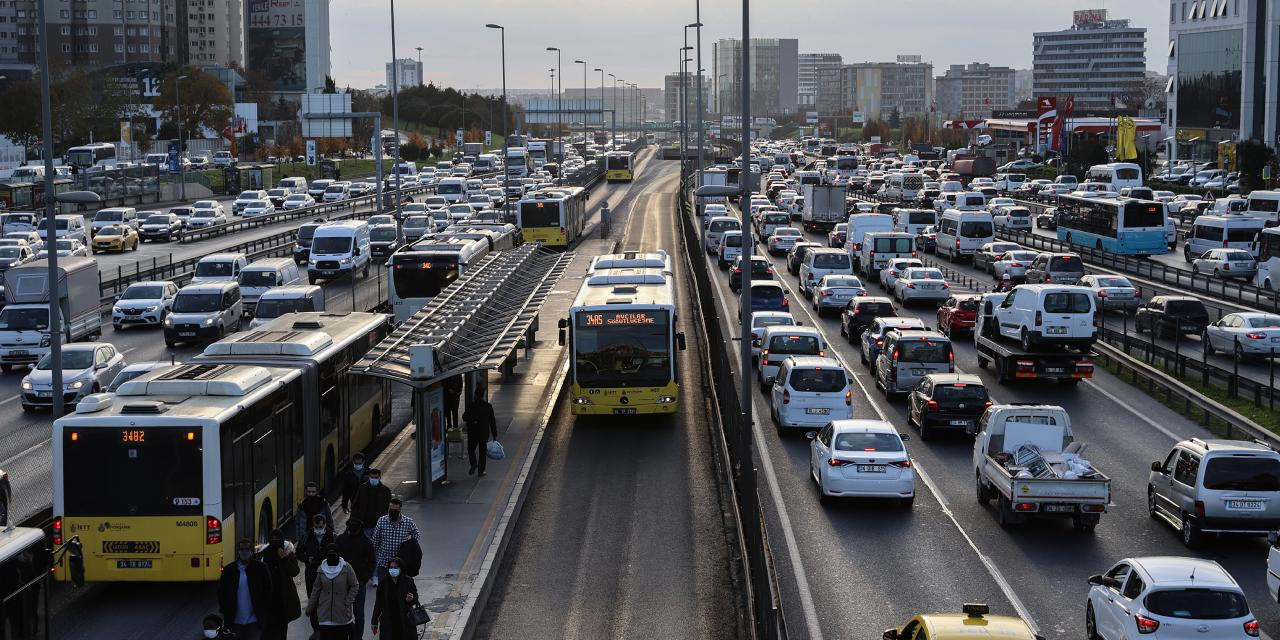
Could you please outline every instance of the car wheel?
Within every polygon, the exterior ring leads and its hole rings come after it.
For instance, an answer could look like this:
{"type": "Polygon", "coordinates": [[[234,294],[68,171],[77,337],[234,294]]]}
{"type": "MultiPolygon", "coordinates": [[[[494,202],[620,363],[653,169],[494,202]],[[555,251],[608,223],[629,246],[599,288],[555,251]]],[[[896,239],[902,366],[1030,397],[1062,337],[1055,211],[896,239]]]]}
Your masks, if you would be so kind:
{"type": "Polygon", "coordinates": [[[119,323],[113,323],[112,325],[114,331],[118,332],[122,330],[123,325],[119,323]]]}
{"type": "Polygon", "coordinates": [[[1180,522],[1183,544],[1188,548],[1194,548],[1199,545],[1202,537],[1201,531],[1191,518],[1189,514],[1184,512],[1180,522]]]}
{"type": "Polygon", "coordinates": [[[1135,311],[1134,322],[1134,328],[1137,333],[1143,333],[1144,329],[1142,323],[1141,318],[1138,317],[1135,311]]]}
{"type": "Polygon", "coordinates": [[[1032,347],[1032,344],[1029,332],[1024,327],[1020,333],[1020,342],[1024,351],[1030,351],[1032,347]]]}
{"type": "Polygon", "coordinates": [[[904,508],[908,508],[912,507],[914,502],[915,497],[914,494],[912,496],[899,499],[899,506],[904,508]]]}
{"type": "Polygon", "coordinates": [[[1191,267],[1192,275],[1194,276],[1198,276],[1199,274],[1199,269],[1198,265],[1192,264],[1192,269],[1191,267]]]}
{"type": "Polygon", "coordinates": [[[1096,627],[1096,616],[1091,602],[1087,604],[1086,615],[1086,636],[1087,640],[1102,640],[1101,636],[1098,635],[1096,627]]]}
{"type": "Polygon", "coordinates": [[[1153,487],[1149,486],[1147,492],[1147,507],[1149,515],[1152,519],[1156,519],[1158,514],[1157,509],[1156,496],[1153,487]]]}
{"type": "Polygon", "coordinates": [[[1234,356],[1237,361],[1242,360],[1246,357],[1241,345],[1237,343],[1234,347],[1234,356]]]}
{"type": "Polygon", "coordinates": [[[1201,340],[1205,353],[1211,355],[1217,352],[1216,350],[1212,345],[1207,328],[1201,335],[1201,340]]]}

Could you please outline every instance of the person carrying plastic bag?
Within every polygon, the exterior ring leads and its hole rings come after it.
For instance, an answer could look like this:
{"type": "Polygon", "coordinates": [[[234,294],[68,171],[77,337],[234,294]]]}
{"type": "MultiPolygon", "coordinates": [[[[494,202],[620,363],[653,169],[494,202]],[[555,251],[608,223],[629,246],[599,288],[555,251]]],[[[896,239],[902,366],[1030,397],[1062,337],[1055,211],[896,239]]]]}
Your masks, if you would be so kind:
{"type": "Polygon", "coordinates": [[[485,398],[483,390],[478,389],[472,401],[468,403],[467,408],[462,417],[466,427],[468,457],[470,464],[468,475],[478,472],[478,476],[482,477],[486,475],[486,463],[489,456],[489,449],[488,444],[491,438],[496,445],[497,437],[497,428],[495,414],[492,406],[485,398]]]}

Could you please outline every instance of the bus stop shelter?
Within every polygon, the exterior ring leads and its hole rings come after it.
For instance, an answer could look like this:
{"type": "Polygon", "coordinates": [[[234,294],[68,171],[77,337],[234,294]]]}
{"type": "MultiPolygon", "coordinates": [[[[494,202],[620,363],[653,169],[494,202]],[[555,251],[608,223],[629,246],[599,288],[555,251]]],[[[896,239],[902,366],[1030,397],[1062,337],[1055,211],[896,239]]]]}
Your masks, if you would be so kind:
{"type": "Polygon", "coordinates": [[[431,498],[433,483],[446,477],[447,443],[443,427],[444,382],[454,376],[463,375],[466,401],[484,387],[484,376],[475,374],[495,369],[509,372],[514,366],[518,346],[532,344],[539,310],[574,255],[569,252],[553,252],[531,243],[507,251],[491,254],[439,293],[348,370],[352,373],[384,378],[413,387],[414,419],[417,425],[416,465],[420,496],[431,498]]]}

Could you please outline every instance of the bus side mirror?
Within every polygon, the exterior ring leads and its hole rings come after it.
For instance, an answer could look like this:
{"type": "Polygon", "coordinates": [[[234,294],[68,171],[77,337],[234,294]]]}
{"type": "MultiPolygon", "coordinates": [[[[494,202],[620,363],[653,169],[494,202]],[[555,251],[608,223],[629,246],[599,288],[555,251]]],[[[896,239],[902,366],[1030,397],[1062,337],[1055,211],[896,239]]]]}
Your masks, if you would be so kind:
{"type": "Polygon", "coordinates": [[[567,320],[562,318],[558,322],[558,341],[561,346],[565,345],[567,342],[567,330],[568,324],[567,320]]]}
{"type": "Polygon", "coordinates": [[[681,351],[686,350],[686,338],[684,332],[680,332],[675,335],[677,347],[681,351]]]}
{"type": "Polygon", "coordinates": [[[77,588],[82,588],[85,583],[85,570],[82,546],[78,538],[74,538],[67,543],[69,572],[73,582],[77,588]]]}

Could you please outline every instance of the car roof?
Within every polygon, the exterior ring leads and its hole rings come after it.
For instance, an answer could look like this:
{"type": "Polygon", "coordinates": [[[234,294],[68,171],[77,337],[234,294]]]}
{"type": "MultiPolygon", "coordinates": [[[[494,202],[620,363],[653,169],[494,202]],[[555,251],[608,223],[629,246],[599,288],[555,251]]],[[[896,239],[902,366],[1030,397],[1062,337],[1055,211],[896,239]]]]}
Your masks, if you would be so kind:
{"type": "Polygon", "coordinates": [[[924,378],[932,381],[936,384],[963,384],[979,386],[983,386],[983,382],[979,376],[973,374],[953,373],[935,373],[927,374],[924,378]]]}
{"type": "Polygon", "coordinates": [[[233,280],[219,280],[215,281],[211,281],[189,284],[181,288],[178,293],[180,295],[184,293],[206,293],[221,292],[226,289],[233,287],[238,287],[238,283],[233,280]]]}
{"type": "Polygon", "coordinates": [[[115,346],[110,343],[104,342],[77,342],[75,343],[68,343],[63,345],[62,349],[64,353],[70,351],[90,351],[103,346],[115,346]]]}
{"type": "Polygon", "coordinates": [[[1201,558],[1169,556],[1154,556],[1125,559],[1131,564],[1139,567],[1153,579],[1152,586],[1169,586],[1178,585],[1185,586],[1229,588],[1240,591],[1239,586],[1229,573],[1217,562],[1201,558]]]}
{"type": "Polygon", "coordinates": [[[948,337],[935,331],[926,329],[895,329],[890,332],[895,332],[899,334],[899,339],[926,339],[951,342],[948,337]]]}
{"type": "Polygon", "coordinates": [[[752,319],[774,317],[785,318],[794,320],[794,318],[790,312],[782,311],[756,311],[752,312],[752,319]]]}
{"type": "Polygon", "coordinates": [[[167,285],[172,283],[168,281],[160,280],[151,280],[149,281],[142,281],[131,283],[126,289],[134,287],[167,285]]]}
{"type": "Polygon", "coordinates": [[[865,296],[863,297],[859,297],[855,300],[860,304],[865,303],[885,303],[892,304],[893,300],[886,296],[865,296]]]}
{"type": "Polygon", "coordinates": [[[786,358],[791,360],[794,368],[820,368],[824,367],[843,371],[843,367],[839,361],[831,357],[807,355],[797,355],[786,358]]]}
{"type": "Polygon", "coordinates": [[[994,615],[984,615],[979,618],[972,618],[964,613],[943,613],[939,614],[926,614],[919,616],[927,629],[930,637],[945,640],[956,638],[972,638],[976,637],[1005,638],[1011,640],[1033,640],[1037,637],[1023,620],[1017,617],[994,615]]]}
{"type": "Polygon", "coordinates": [[[245,254],[225,252],[223,253],[215,253],[204,256],[200,261],[209,260],[236,260],[242,258],[246,258],[245,254]]]}
{"type": "Polygon", "coordinates": [[[896,427],[887,421],[870,419],[842,419],[840,420],[834,420],[830,423],[836,433],[846,433],[850,432],[867,433],[891,433],[896,435],[898,431],[896,427]]]}
{"type": "Polygon", "coordinates": [[[816,327],[799,325],[777,325],[765,328],[765,332],[773,332],[780,333],[785,332],[798,335],[806,335],[822,337],[820,330],[816,327]]]}
{"type": "Polygon", "coordinates": [[[1205,439],[1193,438],[1179,443],[1179,445],[1206,453],[1217,452],[1234,453],[1238,452],[1259,453],[1275,453],[1274,449],[1264,444],[1238,440],[1216,439],[1205,439]]]}

